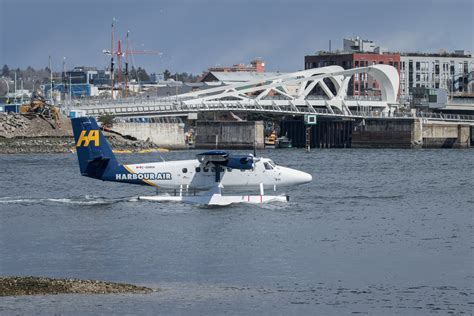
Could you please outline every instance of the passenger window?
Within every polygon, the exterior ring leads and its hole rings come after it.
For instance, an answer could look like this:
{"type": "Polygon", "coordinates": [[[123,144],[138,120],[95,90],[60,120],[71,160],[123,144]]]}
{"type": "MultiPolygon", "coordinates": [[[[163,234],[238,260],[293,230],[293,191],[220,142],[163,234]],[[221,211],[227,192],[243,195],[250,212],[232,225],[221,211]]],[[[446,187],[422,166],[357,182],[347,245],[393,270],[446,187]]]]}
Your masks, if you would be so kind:
{"type": "Polygon", "coordinates": [[[201,170],[201,168],[200,167],[196,167],[195,170],[196,172],[200,172],[201,170]]]}
{"type": "Polygon", "coordinates": [[[208,172],[209,170],[209,168],[205,167],[203,169],[204,172],[208,172]]]}
{"type": "Polygon", "coordinates": [[[264,166],[266,170],[272,170],[273,168],[268,162],[264,162],[264,166]]]}
{"type": "Polygon", "coordinates": [[[183,173],[187,173],[188,169],[187,171],[187,168],[183,168],[182,171],[183,173]]]}

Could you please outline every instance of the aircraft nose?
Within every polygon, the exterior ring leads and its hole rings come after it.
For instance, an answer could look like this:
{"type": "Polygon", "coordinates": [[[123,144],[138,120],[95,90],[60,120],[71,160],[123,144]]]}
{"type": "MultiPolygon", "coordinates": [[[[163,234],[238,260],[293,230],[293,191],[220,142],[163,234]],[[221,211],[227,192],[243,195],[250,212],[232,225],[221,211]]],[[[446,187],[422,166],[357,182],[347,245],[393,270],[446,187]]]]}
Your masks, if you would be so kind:
{"type": "Polygon", "coordinates": [[[299,177],[301,183],[308,183],[312,181],[312,175],[304,172],[300,172],[299,177]]]}

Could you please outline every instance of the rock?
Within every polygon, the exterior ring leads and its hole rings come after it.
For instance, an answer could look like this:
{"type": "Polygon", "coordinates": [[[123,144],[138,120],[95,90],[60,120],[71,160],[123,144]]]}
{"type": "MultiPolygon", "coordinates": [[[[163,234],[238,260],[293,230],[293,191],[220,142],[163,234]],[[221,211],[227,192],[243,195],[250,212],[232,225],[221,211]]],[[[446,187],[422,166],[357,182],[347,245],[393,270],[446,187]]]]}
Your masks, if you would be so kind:
{"type": "Polygon", "coordinates": [[[67,279],[56,279],[41,277],[25,276],[27,277],[0,277],[0,296],[36,295],[59,294],[103,294],[118,293],[147,294],[154,291],[150,288],[129,284],[91,280],[67,279]]]}

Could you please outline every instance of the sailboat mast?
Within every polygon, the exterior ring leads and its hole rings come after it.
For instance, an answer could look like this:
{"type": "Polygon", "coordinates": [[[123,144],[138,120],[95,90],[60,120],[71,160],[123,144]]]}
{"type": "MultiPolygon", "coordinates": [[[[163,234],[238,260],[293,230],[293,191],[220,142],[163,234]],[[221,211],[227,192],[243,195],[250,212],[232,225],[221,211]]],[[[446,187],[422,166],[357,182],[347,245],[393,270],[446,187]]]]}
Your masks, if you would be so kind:
{"type": "Polygon", "coordinates": [[[111,97],[113,100],[114,96],[114,53],[115,55],[114,48],[114,27],[115,19],[114,17],[112,22],[111,41],[111,60],[110,69],[111,87],[111,97]]]}

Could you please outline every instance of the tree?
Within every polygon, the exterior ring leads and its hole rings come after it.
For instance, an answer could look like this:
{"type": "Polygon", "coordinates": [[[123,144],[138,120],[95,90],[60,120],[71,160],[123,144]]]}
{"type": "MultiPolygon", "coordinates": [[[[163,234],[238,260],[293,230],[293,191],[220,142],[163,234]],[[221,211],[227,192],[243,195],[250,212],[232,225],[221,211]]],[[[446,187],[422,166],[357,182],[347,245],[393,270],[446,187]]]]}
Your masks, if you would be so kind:
{"type": "Polygon", "coordinates": [[[137,71],[137,76],[141,82],[146,82],[150,81],[150,78],[145,69],[142,69],[140,66],[137,71]]]}
{"type": "Polygon", "coordinates": [[[101,123],[103,128],[107,129],[112,127],[114,122],[115,116],[111,114],[102,114],[98,116],[97,120],[101,123]]]}
{"type": "Polygon", "coordinates": [[[2,69],[2,76],[7,77],[11,76],[10,75],[10,72],[9,67],[5,64],[2,69]]]}
{"type": "Polygon", "coordinates": [[[164,81],[165,80],[166,80],[170,79],[172,75],[171,76],[171,72],[167,69],[166,69],[163,74],[164,81]]]}

